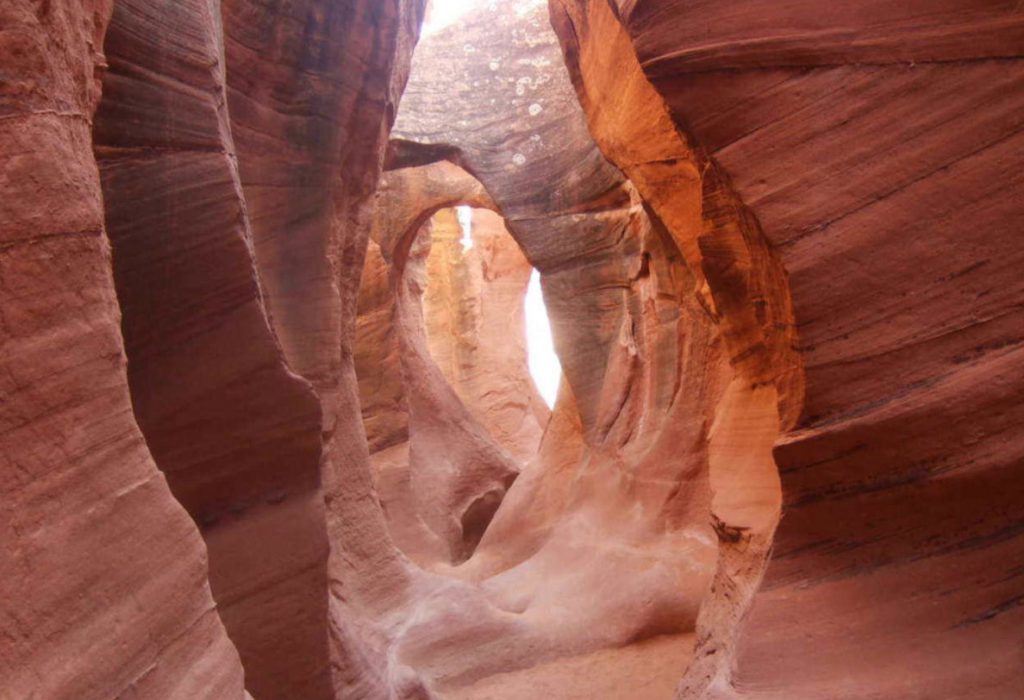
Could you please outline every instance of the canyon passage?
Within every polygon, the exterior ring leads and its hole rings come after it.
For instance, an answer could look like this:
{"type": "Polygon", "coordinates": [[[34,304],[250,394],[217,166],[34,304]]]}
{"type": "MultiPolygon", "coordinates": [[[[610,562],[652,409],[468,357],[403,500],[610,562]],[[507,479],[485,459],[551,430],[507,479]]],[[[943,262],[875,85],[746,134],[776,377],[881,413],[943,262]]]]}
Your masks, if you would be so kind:
{"type": "Polygon", "coordinates": [[[793,0],[0,0],[0,700],[1019,700],[1024,694],[1024,146],[1024,6],[1014,0],[793,0]]]}

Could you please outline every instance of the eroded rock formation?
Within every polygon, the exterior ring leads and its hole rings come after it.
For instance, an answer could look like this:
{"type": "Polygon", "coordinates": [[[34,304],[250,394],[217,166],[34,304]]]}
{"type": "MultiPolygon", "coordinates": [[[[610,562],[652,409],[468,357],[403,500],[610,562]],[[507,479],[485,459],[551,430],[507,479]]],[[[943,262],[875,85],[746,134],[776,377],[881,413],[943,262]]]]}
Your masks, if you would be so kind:
{"type": "Polygon", "coordinates": [[[322,445],[339,431],[362,438],[358,409],[338,417],[345,395],[346,304],[354,306],[355,281],[345,295],[338,280],[358,278],[371,198],[422,11],[421,2],[301,2],[278,8],[250,2],[126,2],[2,3],[4,209],[4,366],[12,384],[5,389],[4,542],[6,600],[21,600],[25,612],[4,618],[4,660],[4,697],[242,697],[244,684],[260,698],[337,697],[374,679],[365,661],[367,636],[356,628],[337,635],[358,606],[329,589],[330,581],[374,576],[379,564],[328,553],[346,550],[353,533],[329,546],[328,534],[345,511],[330,498],[346,479],[369,483],[369,466],[342,471],[322,445]],[[274,240],[288,240],[291,267],[276,260],[274,240]],[[114,249],[113,280],[103,220],[114,249]],[[296,347],[321,358],[322,373],[296,347]],[[297,297],[302,309],[291,312],[287,299],[297,297]],[[102,196],[93,151],[102,166],[102,196]],[[102,82],[104,97],[92,128],[102,82]]]}
{"type": "Polygon", "coordinates": [[[149,2],[118,2],[105,43],[110,66],[94,131],[125,340],[135,413],[157,465],[165,471],[173,493],[201,527],[210,557],[210,581],[220,614],[247,668],[246,687],[258,697],[332,697],[328,672],[326,571],[327,545],[322,496],[319,489],[320,407],[311,387],[288,370],[268,323],[253,261],[249,223],[236,165],[224,89],[221,40],[207,3],[182,3],[160,14],[149,2]],[[150,30],[167,39],[155,47],[142,39],[150,30]],[[174,92],[162,92],[161,85],[176,85],[174,92]]]}
{"type": "Polygon", "coordinates": [[[944,698],[1015,700],[1024,686],[1024,502],[1021,351],[1024,194],[1024,11],[1013,0],[838,3],[678,0],[535,0],[482,4],[420,38],[423,0],[0,0],[0,698],[409,700],[547,697],[557,700],[944,698]],[[532,268],[539,271],[564,377],[553,410],[542,404],[527,372],[521,305],[532,268]],[[471,248],[464,246],[454,205],[473,206],[471,248]]]}
{"type": "Polygon", "coordinates": [[[525,325],[525,295],[533,269],[506,229],[500,216],[491,210],[473,209],[463,225],[454,209],[440,211],[432,218],[431,241],[424,272],[426,284],[422,302],[428,349],[446,379],[475,418],[513,458],[523,462],[535,454],[550,413],[528,373],[527,335],[525,325]]]}
{"type": "MultiPolygon", "coordinates": [[[[729,173],[735,192],[756,217],[788,274],[807,383],[803,412],[774,450],[781,474],[785,513],[772,557],[733,664],[718,658],[692,667],[680,697],[692,697],[710,687],[725,696],[804,698],[840,697],[1011,698],[1024,685],[1024,665],[1020,656],[1022,516],[1021,439],[1005,431],[1021,406],[1020,342],[1022,288],[1011,270],[1022,256],[1018,232],[1024,201],[1020,180],[1024,20],[1019,4],[1003,2],[816,4],[555,1],[551,10],[597,138],[611,153],[649,146],[653,135],[673,127],[729,173]],[[654,85],[622,101],[621,73],[607,70],[609,65],[635,65],[633,81],[654,85]],[[635,113],[666,113],[673,118],[637,130],[635,113]]],[[[716,638],[724,631],[711,619],[704,633],[716,638]]]]}
{"type": "MultiPolygon", "coordinates": [[[[541,448],[509,490],[472,557],[455,570],[431,569],[478,586],[480,601],[449,608],[441,620],[429,618],[397,643],[404,656],[443,692],[469,697],[481,691],[511,697],[526,679],[484,680],[498,672],[534,666],[539,679],[553,676],[592,695],[614,685],[614,678],[586,681],[567,658],[612,649],[609,658],[631,659],[634,644],[648,643],[682,672],[698,613],[718,566],[745,567],[741,583],[753,588],[778,514],[778,485],[770,450],[779,430],[779,406],[791,412],[800,369],[793,357],[785,282],[755,226],[745,221],[742,207],[727,199],[717,217],[732,238],[711,263],[687,259],[701,233],[701,173],[694,167],[676,181],[677,193],[691,190],[697,206],[683,207],[669,227],[641,198],[639,188],[602,155],[590,135],[543,6],[540,2],[517,9],[480,8],[460,23],[420,42],[396,126],[395,141],[378,215],[395,233],[377,233],[384,261],[418,256],[411,233],[434,208],[479,197],[466,181],[423,164],[442,157],[474,173],[530,262],[540,271],[566,380],[541,448]],[[495,122],[487,105],[508,104],[509,119],[495,122]],[[614,576],[615,571],[634,571],[629,580],[614,576]]],[[[438,444],[425,467],[443,471],[447,456],[438,444]]],[[[367,285],[379,290],[379,263],[368,266],[367,285]]],[[[394,516],[393,528],[410,531],[404,516],[394,516]]],[[[684,142],[675,151],[697,161],[684,142]]],[[[417,430],[409,419],[409,439],[415,441],[417,430]]],[[[670,684],[652,693],[672,693],[670,684]]]]}
{"type": "MultiPolygon", "coordinates": [[[[442,208],[421,225],[396,236],[389,226],[421,219],[398,214],[378,218],[364,275],[357,339],[357,369],[379,496],[399,547],[423,566],[438,562],[461,563],[472,553],[521,465],[535,454],[550,412],[536,392],[527,370],[523,302],[531,268],[497,216],[485,209],[472,216],[472,249],[463,250],[462,232],[454,209],[442,208]]],[[[381,200],[386,202],[412,180],[436,174],[437,167],[429,166],[387,178],[381,200]]],[[[459,188],[469,175],[452,172],[452,185],[459,188]]],[[[411,199],[409,205],[424,206],[424,201],[411,199]]]]}

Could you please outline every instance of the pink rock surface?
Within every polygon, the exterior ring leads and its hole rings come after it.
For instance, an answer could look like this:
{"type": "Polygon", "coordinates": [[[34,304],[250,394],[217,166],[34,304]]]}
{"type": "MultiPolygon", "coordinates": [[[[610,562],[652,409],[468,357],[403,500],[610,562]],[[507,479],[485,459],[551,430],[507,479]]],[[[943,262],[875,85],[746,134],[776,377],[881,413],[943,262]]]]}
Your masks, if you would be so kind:
{"type": "MultiPolygon", "coordinates": [[[[531,267],[496,215],[480,210],[474,217],[474,247],[463,252],[459,225],[453,209],[441,209],[426,223],[398,238],[390,231],[391,221],[404,222],[409,218],[394,212],[375,225],[375,239],[397,242],[397,249],[382,251],[374,240],[364,273],[356,347],[364,419],[368,429],[377,490],[397,542],[405,553],[421,564],[462,562],[471,554],[522,464],[535,454],[550,412],[537,394],[527,369],[523,301],[531,267]]],[[[428,168],[404,173],[404,182],[431,174],[428,168]]],[[[407,203],[417,208],[424,204],[414,198],[407,203]]]]}
{"type": "Polygon", "coordinates": [[[391,541],[375,498],[352,361],[352,345],[358,284],[368,239],[372,204],[390,128],[422,16],[423,0],[308,0],[272,4],[225,0],[222,5],[227,83],[227,102],[241,185],[247,205],[257,266],[272,326],[289,367],[311,383],[321,401],[323,449],[320,466],[330,550],[326,569],[330,684],[336,697],[381,697],[406,683],[378,647],[378,610],[406,585],[406,569],[391,541]]]}
{"type": "Polygon", "coordinates": [[[110,234],[135,413],[158,466],[165,472],[173,492],[200,526],[210,554],[210,580],[220,615],[246,666],[246,687],[258,698],[332,698],[328,656],[326,570],[328,548],[319,475],[321,407],[310,386],[288,370],[268,322],[254,265],[245,201],[239,183],[225,101],[221,40],[210,3],[193,1],[155,9],[149,2],[118,2],[105,42],[109,66],[94,133],[103,186],[107,227],[110,234]],[[155,47],[145,39],[154,32],[166,39],[155,47]]]}
{"type": "MultiPolygon", "coordinates": [[[[776,392],[731,389],[730,353],[741,353],[742,325],[722,329],[697,292],[702,288],[664,226],[642,205],[636,189],[598,151],[560,60],[560,49],[541,7],[525,13],[486,7],[420,43],[400,115],[378,216],[402,233],[375,235],[383,243],[368,267],[368,312],[396,318],[414,332],[423,321],[401,319],[400,302],[390,312],[381,290],[382,268],[405,255],[409,265],[421,254],[413,237],[421,221],[439,206],[469,201],[478,194],[461,179],[412,174],[440,155],[450,157],[478,177],[526,257],[540,270],[566,380],[539,452],[512,485],[471,558],[453,570],[433,564],[432,573],[453,578],[459,585],[432,577],[433,593],[414,602],[415,614],[393,642],[397,655],[443,694],[508,693],[534,673],[568,698],[574,672],[588,655],[625,647],[621,659],[631,659],[632,646],[657,636],[691,633],[715,571],[718,553],[711,508],[723,514],[722,536],[757,526],[762,541],[774,525],[779,496],[769,449],[778,431],[776,392]],[[767,482],[737,480],[735,473],[772,466],[767,482]],[[507,121],[493,121],[486,104],[509,104],[507,121]],[[738,469],[733,463],[737,449],[746,459],[738,469]]],[[[460,449],[458,441],[437,442],[418,468],[437,479],[445,473],[447,457],[460,449]]],[[[398,488],[404,456],[398,446],[380,451],[385,486],[398,488]]],[[[594,693],[613,692],[632,671],[625,662],[591,685],[594,693]]],[[[428,386],[434,425],[445,421],[438,387],[405,366],[402,374],[428,386]]],[[[400,506],[381,492],[396,532],[416,533],[400,506]]],[[[406,424],[411,443],[418,439],[414,413],[395,408],[387,425],[406,424]]],[[[763,275],[765,257],[754,258],[743,268],[763,275]]],[[[760,367],[774,358],[755,353],[750,366],[760,367]]],[[[685,668],[689,650],[680,649],[677,670],[685,668]]]]}
{"type": "Polygon", "coordinates": [[[244,698],[243,675],[237,652],[226,635],[210,594],[203,541],[155,466],[132,413],[99,177],[91,143],[92,114],[100,97],[103,35],[111,9],[108,2],[34,3],[0,2],[0,55],[4,75],[0,87],[0,283],[3,307],[0,337],[0,585],[0,696],[6,698],[97,699],[115,697],[164,698],[244,698]]]}
{"type": "Polygon", "coordinates": [[[1024,217],[1024,10],[1013,0],[882,2],[615,0],[483,3],[419,41],[425,0],[68,0],[0,3],[0,699],[367,700],[499,699],[1016,700],[1024,687],[1024,477],[1020,220],[1024,217]],[[527,374],[521,306],[531,266],[539,270],[564,376],[553,411],[541,406],[527,374]],[[463,250],[453,205],[475,206],[473,249],[463,250]]]}
{"type": "Polygon", "coordinates": [[[432,220],[431,247],[426,261],[425,286],[422,302],[429,353],[471,414],[513,458],[522,463],[535,454],[550,412],[540,396],[529,373],[525,313],[525,298],[532,267],[504,226],[502,218],[491,210],[473,209],[469,221],[471,246],[464,250],[463,232],[452,210],[438,212],[432,220]]]}
{"type": "MultiPolygon", "coordinates": [[[[321,411],[336,425],[339,394],[316,394],[284,361],[309,369],[287,352],[307,339],[281,347],[267,319],[267,291],[280,295],[281,276],[254,266],[253,247],[266,231],[325,242],[291,252],[332,265],[325,251],[351,245],[353,279],[361,266],[360,234],[338,234],[340,220],[356,228],[377,180],[388,125],[422,10],[419,3],[294,3],[281,8],[243,1],[219,2],[157,3],[115,2],[110,32],[104,36],[111,3],[0,4],[5,111],[2,124],[5,289],[4,367],[11,382],[3,418],[10,428],[4,479],[27,500],[5,499],[5,570],[22,572],[4,579],[9,598],[30,602],[5,637],[25,640],[2,648],[4,697],[241,697],[244,672],[220,619],[241,651],[247,683],[259,697],[333,697],[380,683],[365,655],[366,634],[330,631],[349,622],[343,605],[332,604],[328,582],[357,579],[360,574],[328,568],[328,511],[321,485],[321,411]],[[258,163],[275,135],[296,169],[295,193],[311,193],[325,214],[314,221],[289,215],[268,221],[260,187],[244,190],[256,166],[238,172],[236,146],[244,151],[243,167],[258,163]],[[89,135],[102,77],[107,90],[92,139],[89,135]],[[179,501],[202,528],[212,561],[208,580],[205,548],[179,501]],[[130,359],[128,383],[119,327],[119,302],[130,359]],[[112,233],[115,263],[113,280],[103,218],[112,233]],[[150,449],[171,483],[174,499],[150,457],[150,449]],[[105,40],[111,64],[105,76],[101,50],[105,40]],[[102,162],[103,195],[92,153],[102,162]]],[[[354,306],[355,280],[348,298],[311,267],[296,287],[310,290],[312,323],[341,330],[345,298],[354,306]]],[[[342,332],[316,350],[332,358],[321,386],[343,384],[342,332]]],[[[379,571],[378,553],[395,556],[385,536],[356,568],[369,580],[379,571]]],[[[277,333],[289,341],[306,331],[284,308],[277,333]]],[[[339,481],[337,465],[327,458],[329,496],[339,481]]],[[[346,430],[360,437],[359,412],[350,410],[346,430]]],[[[342,551],[359,530],[334,538],[342,551]]]]}

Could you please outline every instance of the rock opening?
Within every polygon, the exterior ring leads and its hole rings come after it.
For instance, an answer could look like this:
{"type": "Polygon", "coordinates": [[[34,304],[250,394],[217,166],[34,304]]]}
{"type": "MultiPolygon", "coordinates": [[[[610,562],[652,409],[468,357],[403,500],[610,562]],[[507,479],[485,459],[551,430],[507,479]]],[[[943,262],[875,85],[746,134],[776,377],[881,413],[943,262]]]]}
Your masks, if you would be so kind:
{"type": "MultiPolygon", "coordinates": [[[[601,696],[629,674],[636,644],[652,644],[685,670],[699,624],[724,649],[759,577],[779,512],[779,486],[771,449],[780,429],[780,398],[773,376],[783,376],[785,333],[764,337],[767,318],[783,329],[788,297],[759,233],[737,207],[718,225],[736,230],[735,246],[725,253],[745,261],[737,280],[718,277],[698,248],[708,226],[701,218],[700,155],[673,129],[661,137],[678,164],[668,202],[652,176],[615,167],[616,152],[605,153],[578,99],[542,3],[511,7],[479,6],[419,42],[393,136],[395,147],[381,186],[363,289],[368,300],[387,279],[390,316],[367,307],[365,338],[380,338],[382,318],[394,326],[396,363],[388,371],[401,379],[387,408],[370,392],[363,392],[366,429],[377,431],[386,409],[402,428],[383,450],[371,451],[380,495],[397,545],[429,574],[469,584],[443,597],[444,621],[426,614],[407,647],[410,665],[442,693],[469,696],[483,690],[510,698],[530,674],[567,673],[562,682],[601,696]],[[522,317],[531,277],[535,294],[543,284],[564,375],[550,418],[528,377],[522,317]],[[597,654],[607,671],[589,681],[570,669],[597,654]],[[490,678],[498,668],[519,673],[508,685],[490,678]],[[509,104],[509,118],[494,121],[490,104],[509,104]],[[711,592],[718,587],[745,593],[720,600],[711,592]],[[614,571],[634,571],[635,580],[616,579],[614,571]],[[454,644],[459,659],[438,654],[454,644]],[[507,657],[494,651],[511,647],[521,650],[507,657]]],[[[356,373],[379,377],[383,367],[367,352],[356,373]]],[[[671,696],[677,678],[656,692],[671,696]]]]}
{"type": "Polygon", "coordinates": [[[550,408],[554,407],[562,374],[561,365],[555,350],[550,321],[541,286],[539,271],[532,269],[525,297],[525,316],[528,352],[528,362],[531,375],[539,393],[550,408]]]}

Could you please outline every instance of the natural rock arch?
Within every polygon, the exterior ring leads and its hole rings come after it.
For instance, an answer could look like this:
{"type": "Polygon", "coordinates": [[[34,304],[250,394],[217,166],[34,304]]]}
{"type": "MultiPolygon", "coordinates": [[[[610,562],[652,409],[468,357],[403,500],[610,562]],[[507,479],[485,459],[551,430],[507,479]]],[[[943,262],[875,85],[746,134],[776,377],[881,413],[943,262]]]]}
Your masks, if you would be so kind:
{"type": "MultiPolygon", "coordinates": [[[[785,282],[750,216],[715,171],[668,171],[677,207],[663,211],[661,199],[648,206],[634,185],[597,153],[560,62],[559,48],[539,17],[528,13],[510,24],[509,15],[483,9],[465,16],[459,26],[426,39],[415,57],[410,84],[398,118],[389,171],[382,182],[374,237],[387,242],[381,251],[385,260],[408,258],[414,232],[435,207],[473,201],[502,210],[509,230],[543,276],[567,382],[539,455],[513,484],[473,556],[450,574],[483,585],[492,604],[525,614],[532,600],[547,599],[575,608],[559,580],[576,565],[574,593],[584,598],[601,585],[585,573],[613,564],[591,535],[581,535],[579,523],[639,553],[657,567],[687,561],[697,568],[673,584],[648,582],[649,612],[625,616],[633,593],[624,586],[589,633],[600,640],[585,650],[632,643],[655,635],[692,630],[717,566],[715,590],[732,589],[728,598],[709,598],[703,615],[724,635],[731,634],[759,577],[779,512],[779,488],[771,450],[780,429],[779,410],[793,412],[799,389],[799,365],[793,359],[785,282]],[[510,89],[525,116],[497,125],[485,123],[486,105],[510,89]],[[705,201],[715,207],[706,219],[717,227],[715,241],[734,236],[727,247],[700,253],[705,201]],[[502,143],[532,142],[536,170],[508,158],[502,143]],[[556,245],[561,236],[581,237],[591,245],[566,256],[556,245]],[[504,64],[527,65],[538,74],[507,84],[504,64]],[[468,50],[478,45],[498,57],[488,65],[468,50]],[[441,101],[449,83],[462,97],[460,102],[441,101]],[[547,157],[559,164],[549,171],[547,157]]],[[[456,675],[459,685],[479,679],[493,661],[480,653],[467,656],[456,675]]],[[[566,655],[564,639],[521,661],[506,659],[508,669],[566,655]]],[[[682,168],[699,158],[672,127],[670,144],[682,168]]],[[[656,182],[637,172],[645,189],[656,182]]]]}

